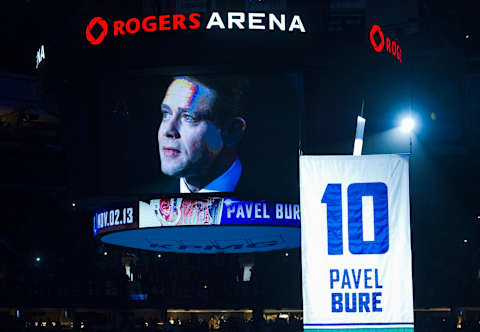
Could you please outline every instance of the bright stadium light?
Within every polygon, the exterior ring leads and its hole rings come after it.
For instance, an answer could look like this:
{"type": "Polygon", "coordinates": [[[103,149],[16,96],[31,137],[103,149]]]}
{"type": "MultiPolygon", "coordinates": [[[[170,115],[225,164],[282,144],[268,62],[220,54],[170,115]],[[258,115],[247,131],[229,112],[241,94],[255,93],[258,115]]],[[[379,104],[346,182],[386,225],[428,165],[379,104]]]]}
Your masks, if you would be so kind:
{"type": "Polygon", "coordinates": [[[415,126],[415,122],[411,116],[407,117],[402,120],[400,128],[403,132],[407,133],[411,133],[415,126]]]}

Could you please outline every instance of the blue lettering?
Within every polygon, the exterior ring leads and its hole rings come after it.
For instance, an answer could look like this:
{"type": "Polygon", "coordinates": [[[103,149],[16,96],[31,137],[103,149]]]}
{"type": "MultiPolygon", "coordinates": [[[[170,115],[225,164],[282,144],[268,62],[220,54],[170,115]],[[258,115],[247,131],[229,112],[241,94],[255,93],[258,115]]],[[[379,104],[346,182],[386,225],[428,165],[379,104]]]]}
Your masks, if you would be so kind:
{"type": "MultiPolygon", "coordinates": [[[[371,293],[363,292],[358,293],[354,292],[346,292],[344,293],[331,293],[332,298],[331,307],[333,312],[346,312],[350,313],[363,312],[382,312],[381,302],[382,292],[375,292],[371,293]]],[[[338,276],[338,270],[334,270],[337,272],[338,276]]]]}
{"type": "Polygon", "coordinates": [[[354,269],[350,270],[352,271],[353,278],[355,286],[356,289],[360,288],[359,287],[361,275],[361,269],[358,270],[358,273],[356,277],[355,275],[355,271],[354,269]]]}
{"type": "Polygon", "coordinates": [[[369,285],[369,281],[373,279],[371,278],[373,277],[369,276],[370,272],[372,272],[372,269],[365,269],[364,272],[365,285],[365,289],[371,289],[372,287],[373,286],[369,285]]]}
{"type": "Polygon", "coordinates": [[[332,293],[332,312],[342,312],[343,310],[342,297],[342,293],[332,293]]]}
{"type": "Polygon", "coordinates": [[[338,282],[339,280],[339,270],[337,269],[330,269],[330,288],[333,289],[334,287],[334,282],[338,282]],[[336,275],[335,279],[334,276],[334,272],[336,275]]]}
{"type": "Polygon", "coordinates": [[[379,284],[379,282],[378,269],[375,269],[375,288],[383,288],[383,286],[379,284]]]}
{"type": "Polygon", "coordinates": [[[359,306],[360,312],[363,312],[363,309],[365,309],[365,312],[370,312],[370,310],[368,306],[369,302],[369,293],[359,293],[359,306]]]}
{"type": "Polygon", "coordinates": [[[381,307],[377,307],[377,304],[380,304],[381,302],[380,298],[382,294],[381,292],[376,292],[372,293],[372,308],[373,312],[382,312],[382,308],[381,307]]]}
{"type": "Polygon", "coordinates": [[[356,312],[357,294],[355,293],[345,293],[345,306],[346,312],[356,312]],[[351,294],[352,298],[352,304],[350,307],[350,302],[349,298],[351,294]]]}
{"type": "Polygon", "coordinates": [[[342,285],[341,288],[344,289],[346,285],[349,289],[351,289],[350,278],[349,280],[348,271],[347,269],[344,269],[342,281],[342,285]]]}
{"type": "Polygon", "coordinates": [[[328,255],[343,255],[342,222],[342,205],[341,188],[341,184],[328,184],[325,190],[324,194],[322,198],[321,203],[327,204],[327,218],[328,240],[328,255]]]}
{"type": "Polygon", "coordinates": [[[347,190],[348,198],[348,227],[349,249],[352,254],[383,254],[387,252],[389,248],[389,233],[388,210],[388,191],[387,186],[383,183],[354,183],[349,185],[347,190]],[[373,196],[374,220],[374,241],[363,241],[363,234],[362,196],[373,196]]]}

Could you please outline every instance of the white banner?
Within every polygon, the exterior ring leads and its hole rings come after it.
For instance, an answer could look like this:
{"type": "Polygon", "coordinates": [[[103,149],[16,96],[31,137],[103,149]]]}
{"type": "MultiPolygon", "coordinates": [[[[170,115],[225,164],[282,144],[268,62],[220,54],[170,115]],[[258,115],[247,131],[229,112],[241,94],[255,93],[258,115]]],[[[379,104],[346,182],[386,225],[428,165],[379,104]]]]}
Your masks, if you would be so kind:
{"type": "Polygon", "coordinates": [[[411,260],[408,157],[397,155],[368,155],[364,156],[300,156],[300,182],[304,328],[309,330],[363,328],[413,329],[413,302],[411,260]]]}

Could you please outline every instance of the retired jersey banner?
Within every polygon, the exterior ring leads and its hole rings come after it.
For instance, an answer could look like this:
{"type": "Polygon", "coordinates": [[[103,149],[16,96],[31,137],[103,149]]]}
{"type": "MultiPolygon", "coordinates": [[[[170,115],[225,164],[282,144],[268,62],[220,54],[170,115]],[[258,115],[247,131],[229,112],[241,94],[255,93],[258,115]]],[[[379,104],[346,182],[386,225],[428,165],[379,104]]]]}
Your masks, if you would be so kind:
{"type": "Polygon", "coordinates": [[[395,331],[413,331],[413,304],[410,233],[409,178],[408,157],[397,155],[367,155],[363,156],[300,156],[300,182],[304,326],[307,331],[321,330],[364,330],[381,329],[395,331]]]}

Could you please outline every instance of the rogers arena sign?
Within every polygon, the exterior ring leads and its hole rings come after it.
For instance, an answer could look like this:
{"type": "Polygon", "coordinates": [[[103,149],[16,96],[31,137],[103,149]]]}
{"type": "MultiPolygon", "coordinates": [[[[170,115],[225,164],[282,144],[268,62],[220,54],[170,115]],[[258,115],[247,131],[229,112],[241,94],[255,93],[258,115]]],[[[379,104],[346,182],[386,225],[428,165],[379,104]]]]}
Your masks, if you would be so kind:
{"type": "Polygon", "coordinates": [[[385,37],[379,25],[373,25],[370,31],[370,41],[373,48],[376,52],[380,53],[385,49],[388,53],[396,57],[399,62],[402,63],[402,50],[398,44],[394,41],[387,37],[385,37]],[[380,39],[379,43],[377,43],[375,36],[377,33],[379,37],[377,39],[380,39]]]}
{"type": "MultiPolygon", "coordinates": [[[[294,32],[295,31],[306,32],[305,28],[299,15],[294,15],[289,19],[286,14],[277,15],[272,13],[265,13],[257,12],[253,13],[235,12],[229,12],[222,16],[219,12],[212,12],[203,30],[211,30],[215,29],[222,30],[231,30],[235,29],[240,30],[274,30],[294,32]]],[[[127,20],[116,20],[111,22],[110,26],[114,37],[130,34],[135,34],[141,30],[145,32],[151,32],[175,30],[198,30],[202,29],[201,18],[202,14],[198,13],[192,13],[187,15],[183,14],[178,14],[154,16],[148,16],[142,19],[136,18],[131,18],[127,20]]],[[[109,23],[104,19],[100,17],[95,17],[89,23],[86,28],[86,39],[93,45],[97,45],[103,42],[107,35],[109,30],[109,23]]]]}

